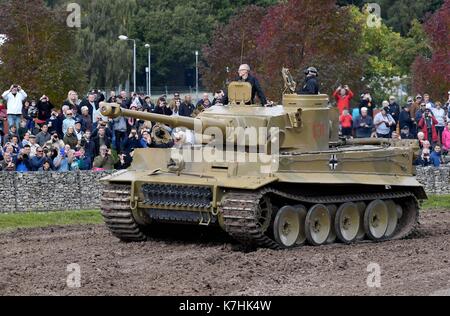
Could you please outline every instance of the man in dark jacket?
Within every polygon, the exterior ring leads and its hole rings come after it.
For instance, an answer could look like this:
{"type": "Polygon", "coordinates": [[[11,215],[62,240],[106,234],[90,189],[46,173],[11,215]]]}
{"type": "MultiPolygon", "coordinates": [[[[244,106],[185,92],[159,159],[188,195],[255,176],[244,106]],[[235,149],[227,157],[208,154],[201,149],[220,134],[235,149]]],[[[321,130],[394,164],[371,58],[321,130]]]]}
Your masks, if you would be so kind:
{"type": "Polygon", "coordinates": [[[60,116],[59,116],[57,111],[53,109],[49,118],[46,123],[47,124],[49,133],[52,134],[55,132],[58,133],[59,137],[62,139],[64,135],[63,136],[62,129],[63,121],[60,116]]]}
{"type": "Polygon", "coordinates": [[[131,128],[131,131],[128,137],[129,138],[126,138],[123,144],[123,152],[124,154],[128,154],[133,151],[137,148],[140,148],[140,142],[137,130],[136,128],[131,128]]]}
{"type": "Polygon", "coordinates": [[[267,105],[268,104],[267,99],[260,85],[258,80],[254,77],[250,75],[250,66],[246,64],[244,64],[239,67],[239,77],[238,81],[248,82],[251,84],[252,88],[252,93],[251,102],[247,105],[254,104],[255,104],[255,96],[258,95],[258,97],[263,106],[267,105]]]}
{"type": "Polygon", "coordinates": [[[87,107],[89,111],[89,114],[92,118],[94,110],[98,109],[98,104],[95,100],[96,98],[95,94],[91,92],[88,96],[87,99],[83,99],[79,106],[80,110],[83,107],[87,107]]]}
{"type": "Polygon", "coordinates": [[[50,117],[52,112],[53,106],[49,99],[46,95],[43,95],[37,103],[38,115],[38,120],[46,122],[50,117]]]}
{"type": "Polygon", "coordinates": [[[306,77],[306,78],[303,86],[299,88],[298,93],[298,94],[303,95],[318,95],[319,93],[319,84],[317,79],[318,75],[318,70],[314,67],[310,67],[305,71],[306,77]]]}
{"type": "Polygon", "coordinates": [[[192,102],[192,98],[190,95],[186,95],[185,97],[185,101],[180,105],[179,114],[180,116],[187,117],[192,117],[192,115],[194,111],[196,108],[192,102]]]}
{"type": "MultiPolygon", "coordinates": [[[[397,104],[396,99],[394,96],[390,96],[389,101],[389,110],[388,114],[390,114],[396,122],[399,122],[400,110],[400,106],[397,104]]],[[[391,127],[392,132],[396,131],[397,127],[396,125],[395,125],[391,127]]]]}
{"type": "Polygon", "coordinates": [[[93,141],[95,145],[95,154],[98,155],[100,154],[100,149],[102,146],[106,146],[109,150],[111,147],[111,143],[112,145],[111,139],[106,133],[106,131],[104,127],[100,127],[98,130],[98,134],[93,140],[93,141]]]}
{"type": "Polygon", "coordinates": [[[407,127],[410,133],[414,135],[415,134],[416,126],[411,116],[411,107],[412,103],[408,103],[403,109],[399,116],[400,130],[402,130],[406,127],[407,127]]]}

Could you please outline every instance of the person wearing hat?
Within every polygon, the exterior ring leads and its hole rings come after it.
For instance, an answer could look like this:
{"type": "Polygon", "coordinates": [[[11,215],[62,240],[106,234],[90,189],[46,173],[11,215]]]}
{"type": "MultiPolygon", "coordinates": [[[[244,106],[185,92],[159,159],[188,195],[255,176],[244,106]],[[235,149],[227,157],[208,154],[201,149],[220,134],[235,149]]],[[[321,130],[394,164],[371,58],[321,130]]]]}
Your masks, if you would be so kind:
{"type": "MultiPolygon", "coordinates": [[[[439,142],[439,138],[438,133],[436,127],[437,124],[438,126],[438,122],[436,119],[433,115],[431,109],[426,109],[425,110],[423,114],[423,115],[418,124],[418,126],[424,134],[425,138],[425,140],[428,140],[432,146],[433,146],[439,142]]],[[[424,102],[423,104],[426,108],[426,104],[424,102]]]]}
{"type": "Polygon", "coordinates": [[[314,67],[310,67],[305,70],[305,73],[306,77],[303,86],[298,88],[298,94],[303,95],[318,95],[319,93],[319,84],[317,79],[318,75],[318,70],[314,67]]]}
{"type": "Polygon", "coordinates": [[[30,158],[31,158],[36,155],[36,151],[39,146],[36,142],[36,136],[34,135],[30,135],[29,141],[30,151],[30,158]]]}
{"type": "Polygon", "coordinates": [[[74,129],[74,133],[78,140],[78,141],[82,141],[81,140],[83,136],[82,126],[82,122],[81,120],[77,120],[75,123],[74,129]]]}
{"type": "Polygon", "coordinates": [[[411,116],[411,108],[413,101],[411,97],[409,100],[408,98],[408,103],[404,106],[402,111],[400,114],[399,119],[400,129],[403,130],[404,128],[408,128],[408,132],[414,136],[416,133],[416,128],[415,123],[411,116]]]}
{"type": "MultiPolygon", "coordinates": [[[[412,105],[411,108],[411,118],[412,116],[413,120],[416,120],[417,111],[419,111],[421,107],[421,104],[423,100],[423,98],[419,93],[415,98],[415,100],[412,105]]],[[[418,122],[419,121],[416,121],[416,125],[418,122]]]]}
{"type": "Polygon", "coordinates": [[[248,104],[255,104],[255,96],[258,95],[258,97],[263,107],[264,106],[268,104],[267,99],[260,85],[258,80],[253,76],[250,73],[251,69],[249,65],[247,64],[242,64],[239,68],[238,72],[239,76],[238,82],[239,81],[249,82],[251,84],[252,88],[251,102],[248,104]]]}
{"type": "MultiPolygon", "coordinates": [[[[384,106],[380,112],[375,116],[374,123],[376,129],[377,137],[380,138],[391,138],[392,132],[392,126],[396,126],[396,123],[392,116],[389,113],[389,108],[388,106],[384,106]]],[[[386,104],[385,101],[384,104],[386,104]]]]}

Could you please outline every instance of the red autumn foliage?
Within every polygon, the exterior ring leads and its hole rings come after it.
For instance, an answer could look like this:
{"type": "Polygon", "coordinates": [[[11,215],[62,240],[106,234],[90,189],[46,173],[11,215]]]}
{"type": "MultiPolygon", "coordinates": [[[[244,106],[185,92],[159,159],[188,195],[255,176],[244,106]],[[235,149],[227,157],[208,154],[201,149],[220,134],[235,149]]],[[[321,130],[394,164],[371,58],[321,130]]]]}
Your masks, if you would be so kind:
{"type": "Polygon", "coordinates": [[[428,58],[423,56],[418,56],[412,66],[413,80],[413,88],[415,93],[428,93],[437,101],[447,100],[447,93],[450,89],[450,49],[449,45],[450,41],[450,0],[446,0],[440,10],[430,17],[424,26],[426,32],[429,38],[430,45],[432,50],[432,57],[428,58]]]}
{"type": "Polygon", "coordinates": [[[260,30],[260,22],[266,13],[266,9],[258,6],[252,5],[245,8],[232,18],[227,25],[223,25],[218,28],[213,35],[212,44],[204,47],[202,53],[205,63],[201,65],[201,71],[203,75],[203,83],[212,91],[226,88],[224,83],[228,80],[232,81],[238,76],[237,72],[238,68],[241,63],[247,63],[253,66],[256,66],[257,53],[256,40],[260,30]],[[229,67],[229,73],[225,70],[229,67]]]}
{"type": "Polygon", "coordinates": [[[303,70],[310,66],[315,66],[320,71],[321,92],[329,94],[340,84],[348,84],[357,90],[361,88],[361,79],[363,72],[364,56],[358,53],[359,40],[362,32],[360,26],[352,22],[352,18],[348,7],[341,8],[336,6],[336,0],[292,0],[271,8],[262,23],[261,32],[258,37],[258,53],[263,64],[261,81],[268,87],[268,95],[278,99],[282,92],[283,84],[279,78],[279,74],[282,67],[288,67],[296,78],[298,84],[302,84],[303,78],[303,70]]]}
{"type": "Polygon", "coordinates": [[[321,92],[329,94],[340,84],[348,84],[357,91],[362,88],[363,65],[366,57],[360,54],[358,48],[361,35],[361,26],[353,22],[349,8],[341,8],[336,5],[336,0],[291,0],[270,7],[266,13],[264,9],[253,6],[248,8],[232,19],[228,25],[218,30],[212,44],[204,48],[204,55],[206,63],[210,68],[203,68],[204,82],[209,88],[216,89],[223,84],[225,77],[223,72],[228,65],[233,73],[231,79],[235,77],[235,71],[240,63],[241,47],[244,46],[243,61],[251,65],[254,73],[260,80],[270,100],[280,101],[283,90],[283,83],[281,77],[281,67],[289,67],[299,85],[303,82],[303,70],[309,66],[314,66],[319,69],[322,86],[321,92]]]}

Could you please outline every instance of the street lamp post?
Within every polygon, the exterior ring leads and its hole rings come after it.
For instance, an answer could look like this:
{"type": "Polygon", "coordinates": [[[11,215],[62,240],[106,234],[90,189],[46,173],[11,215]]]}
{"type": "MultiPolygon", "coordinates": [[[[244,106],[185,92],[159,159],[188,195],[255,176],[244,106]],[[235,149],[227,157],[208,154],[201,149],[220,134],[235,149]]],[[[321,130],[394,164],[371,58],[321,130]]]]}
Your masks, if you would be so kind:
{"type": "Polygon", "coordinates": [[[133,41],[134,44],[133,49],[133,69],[134,67],[133,75],[134,91],[132,92],[137,92],[136,89],[136,61],[137,63],[136,54],[136,40],[132,39],[129,39],[128,36],[123,35],[119,35],[119,40],[126,41],[133,41]]]}
{"type": "Polygon", "coordinates": [[[198,61],[199,51],[197,51],[199,50],[195,51],[196,59],[196,94],[197,102],[199,99],[199,76],[198,65],[198,61]]]}
{"type": "Polygon", "coordinates": [[[148,75],[148,94],[150,97],[152,93],[151,92],[151,46],[150,44],[146,44],[145,47],[148,48],[148,70],[149,68],[148,75]]]}

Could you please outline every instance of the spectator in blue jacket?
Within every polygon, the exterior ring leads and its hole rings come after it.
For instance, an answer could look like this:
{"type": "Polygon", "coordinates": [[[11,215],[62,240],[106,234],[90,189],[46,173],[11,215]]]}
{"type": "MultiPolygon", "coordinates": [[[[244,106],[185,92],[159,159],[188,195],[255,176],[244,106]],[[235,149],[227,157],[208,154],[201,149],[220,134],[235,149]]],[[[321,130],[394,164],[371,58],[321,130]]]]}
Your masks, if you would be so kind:
{"type": "Polygon", "coordinates": [[[442,159],[441,151],[441,147],[438,145],[436,145],[433,152],[432,152],[430,157],[431,163],[433,166],[437,168],[440,167],[442,159]]]}
{"type": "Polygon", "coordinates": [[[361,111],[361,116],[358,117],[354,122],[354,128],[356,131],[356,138],[369,138],[371,137],[374,126],[372,116],[371,118],[368,114],[368,109],[366,108],[362,108],[361,111]]]}
{"type": "MultiPolygon", "coordinates": [[[[48,161],[48,158],[44,155],[44,151],[43,148],[39,147],[36,151],[36,156],[34,156],[31,160],[31,165],[32,171],[38,171],[43,167],[44,163],[48,161]]],[[[50,161],[50,166],[53,171],[54,167],[53,169],[53,163],[51,162],[50,161]]]]}

